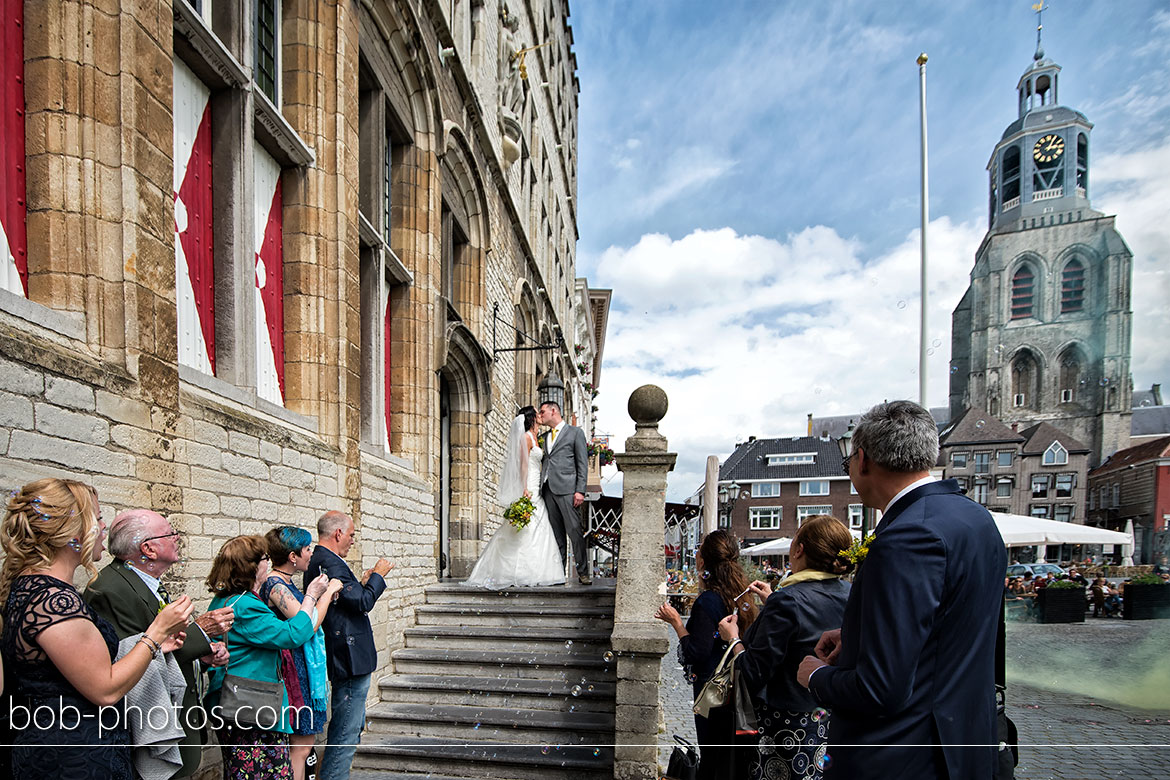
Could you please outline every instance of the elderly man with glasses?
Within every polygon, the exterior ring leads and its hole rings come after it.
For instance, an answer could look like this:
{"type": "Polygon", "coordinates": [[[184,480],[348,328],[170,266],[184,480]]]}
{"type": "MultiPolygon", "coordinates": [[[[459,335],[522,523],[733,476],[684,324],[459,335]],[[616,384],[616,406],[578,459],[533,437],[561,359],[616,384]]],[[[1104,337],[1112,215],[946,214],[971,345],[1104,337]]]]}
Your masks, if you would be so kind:
{"type": "MultiPolygon", "coordinates": [[[[112,624],[120,639],[143,632],[171,597],[162,581],[164,573],[180,559],[180,534],[161,514],[145,509],[133,509],[118,514],[110,526],[107,545],[114,560],[104,568],[86,590],[84,596],[93,609],[112,624]]],[[[203,717],[186,717],[187,711],[199,705],[201,671],[196,661],[218,666],[227,663],[228,655],[225,644],[210,639],[223,635],[232,624],[232,609],[226,608],[205,613],[186,629],[186,643],[173,654],[182,671],[187,684],[183,699],[183,711],[178,714],[186,735],[179,745],[183,766],[173,777],[188,777],[198,769],[206,738],[203,717]]]]}

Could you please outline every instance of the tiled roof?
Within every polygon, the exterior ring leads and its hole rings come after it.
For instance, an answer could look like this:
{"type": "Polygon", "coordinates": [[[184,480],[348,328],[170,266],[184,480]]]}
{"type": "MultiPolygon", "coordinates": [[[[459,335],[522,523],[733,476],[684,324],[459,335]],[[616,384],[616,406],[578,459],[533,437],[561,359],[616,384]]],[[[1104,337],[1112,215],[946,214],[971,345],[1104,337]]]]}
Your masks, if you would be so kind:
{"type": "Polygon", "coordinates": [[[1026,440],[1021,452],[1026,455],[1041,454],[1055,441],[1059,441],[1064,448],[1070,453],[1088,453],[1090,449],[1078,440],[1062,432],[1047,422],[1042,422],[1020,432],[1026,440]]]}
{"type": "Polygon", "coordinates": [[[842,457],[837,439],[826,440],[816,437],[803,436],[777,439],[760,439],[740,444],[721,466],[719,472],[719,479],[740,481],[844,477],[840,467],[842,457]],[[766,455],[792,453],[815,453],[815,462],[769,466],[766,455]]]}
{"type": "MultiPolygon", "coordinates": [[[[825,417],[814,417],[811,422],[812,435],[817,436],[826,435],[831,438],[838,439],[847,432],[850,423],[856,424],[864,412],[862,411],[855,414],[825,417]]],[[[929,410],[932,416],[940,427],[946,425],[949,418],[949,407],[934,407],[929,410]]]]}
{"type": "Polygon", "coordinates": [[[949,427],[944,430],[940,438],[940,446],[947,447],[970,444],[1005,443],[1020,443],[1026,439],[993,416],[969,408],[949,427]]]}
{"type": "Polygon", "coordinates": [[[1090,472],[1091,476],[1096,476],[1170,455],[1170,436],[1160,438],[1133,446],[1115,453],[1104,463],[1090,472]]]}

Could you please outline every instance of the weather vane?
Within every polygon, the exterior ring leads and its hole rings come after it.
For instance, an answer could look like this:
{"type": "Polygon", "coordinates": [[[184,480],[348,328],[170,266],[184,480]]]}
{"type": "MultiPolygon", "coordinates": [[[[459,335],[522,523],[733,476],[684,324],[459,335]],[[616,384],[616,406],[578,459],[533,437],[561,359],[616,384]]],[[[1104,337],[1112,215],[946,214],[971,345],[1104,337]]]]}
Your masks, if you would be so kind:
{"type": "Polygon", "coordinates": [[[1037,15],[1037,47],[1034,59],[1038,60],[1043,57],[1043,50],[1041,46],[1042,18],[1042,13],[1049,7],[1042,1],[1033,4],[1032,8],[1037,15]]]}

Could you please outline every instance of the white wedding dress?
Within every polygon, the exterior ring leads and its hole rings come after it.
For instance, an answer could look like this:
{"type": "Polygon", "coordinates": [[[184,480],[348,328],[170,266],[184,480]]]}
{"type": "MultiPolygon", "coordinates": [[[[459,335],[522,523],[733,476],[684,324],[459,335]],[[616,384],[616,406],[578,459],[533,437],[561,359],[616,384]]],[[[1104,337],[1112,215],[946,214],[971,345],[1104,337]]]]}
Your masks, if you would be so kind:
{"type": "Polygon", "coordinates": [[[548,517],[547,510],[540,491],[541,466],[544,452],[534,441],[528,455],[526,487],[535,507],[529,523],[524,529],[517,531],[506,519],[496,531],[478,560],[465,584],[469,586],[493,589],[521,586],[557,585],[566,582],[565,569],[548,517]]]}

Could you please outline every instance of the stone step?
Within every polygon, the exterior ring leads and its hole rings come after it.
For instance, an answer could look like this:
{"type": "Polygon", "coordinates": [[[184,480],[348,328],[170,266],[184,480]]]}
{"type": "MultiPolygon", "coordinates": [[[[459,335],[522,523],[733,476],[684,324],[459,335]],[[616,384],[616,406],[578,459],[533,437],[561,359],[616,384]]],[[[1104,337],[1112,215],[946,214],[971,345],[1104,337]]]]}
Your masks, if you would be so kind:
{"type": "Polygon", "coordinates": [[[557,680],[463,676],[396,674],[381,680],[379,684],[381,699],[386,702],[441,704],[460,704],[482,707],[506,707],[537,710],[565,710],[574,706],[576,711],[614,713],[615,684],[610,682],[580,683],[581,678],[573,680],[557,680]]]}
{"type": "Polygon", "coordinates": [[[381,702],[367,709],[367,727],[370,732],[395,735],[460,739],[470,743],[483,741],[514,744],[585,745],[612,744],[614,734],[614,716],[606,713],[499,708],[455,705],[390,703],[381,702]]]}
{"type": "Polygon", "coordinates": [[[600,658],[609,648],[610,632],[537,627],[459,626],[417,626],[404,629],[405,644],[407,648],[427,648],[461,650],[489,650],[522,652],[529,651],[538,652],[595,655],[600,658]]]}
{"type": "Polygon", "coordinates": [[[490,778],[494,780],[543,780],[547,778],[563,778],[575,780],[610,780],[613,776],[613,750],[611,746],[577,746],[549,744],[523,745],[481,743],[471,744],[459,739],[423,738],[367,733],[355,756],[353,778],[357,780],[417,780],[422,775],[429,775],[432,780],[447,778],[490,778]],[[431,774],[435,768],[441,769],[442,776],[431,774]],[[372,775],[369,770],[383,770],[372,775]]]}
{"type": "Polygon", "coordinates": [[[558,609],[562,605],[607,608],[612,612],[615,590],[612,586],[595,585],[587,587],[581,586],[568,587],[562,586],[489,590],[469,587],[453,582],[443,582],[426,588],[426,604],[449,604],[511,606],[526,608],[558,609]]]}
{"type": "Polygon", "coordinates": [[[615,682],[617,664],[601,655],[581,655],[562,653],[460,650],[440,650],[429,648],[405,648],[393,652],[391,656],[396,674],[411,674],[470,676],[556,680],[577,680],[584,676],[588,682],[615,682]]]}
{"type": "Polygon", "coordinates": [[[416,607],[415,614],[418,625],[499,626],[560,628],[596,631],[612,631],[613,609],[602,607],[579,607],[567,604],[535,607],[518,607],[501,599],[502,605],[488,604],[467,605],[457,604],[424,604],[416,607]]]}

